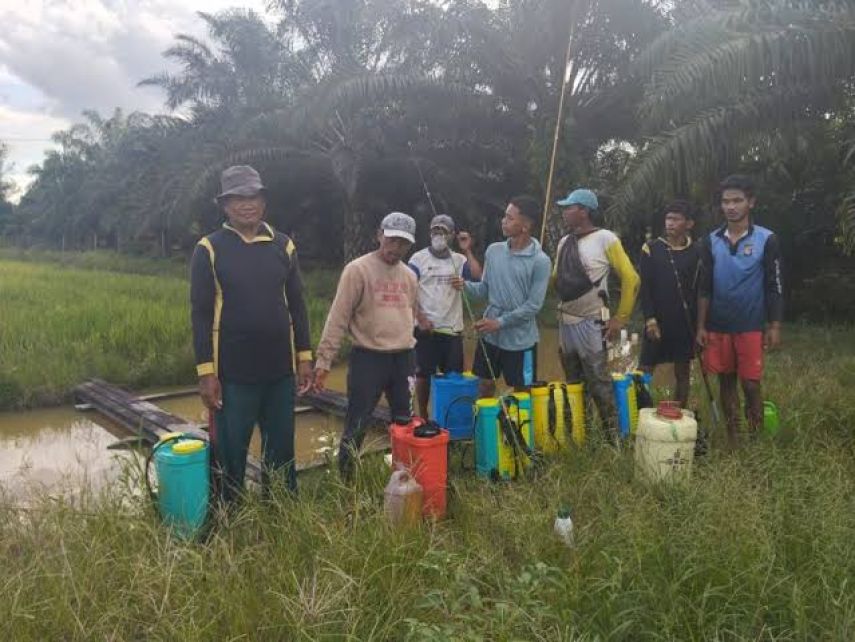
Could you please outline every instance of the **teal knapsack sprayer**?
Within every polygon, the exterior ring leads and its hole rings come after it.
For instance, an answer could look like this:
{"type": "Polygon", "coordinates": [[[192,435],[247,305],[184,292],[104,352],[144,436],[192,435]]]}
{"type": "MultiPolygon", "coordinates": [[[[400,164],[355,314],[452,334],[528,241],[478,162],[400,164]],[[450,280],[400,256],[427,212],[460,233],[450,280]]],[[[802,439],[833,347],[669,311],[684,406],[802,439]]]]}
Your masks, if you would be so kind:
{"type": "Polygon", "coordinates": [[[152,449],[145,463],[145,482],[150,497],[164,523],[181,539],[190,540],[200,534],[208,517],[210,497],[210,448],[207,442],[184,433],[177,432],[164,435],[152,449]],[[159,484],[156,492],[152,487],[150,472],[153,462],[159,484]]]}
{"type": "Polygon", "coordinates": [[[477,476],[499,481],[516,479],[530,468],[532,461],[537,457],[533,448],[533,426],[530,419],[530,399],[520,398],[523,394],[527,397],[527,393],[518,393],[508,397],[478,399],[476,405],[475,452],[477,476]]]}

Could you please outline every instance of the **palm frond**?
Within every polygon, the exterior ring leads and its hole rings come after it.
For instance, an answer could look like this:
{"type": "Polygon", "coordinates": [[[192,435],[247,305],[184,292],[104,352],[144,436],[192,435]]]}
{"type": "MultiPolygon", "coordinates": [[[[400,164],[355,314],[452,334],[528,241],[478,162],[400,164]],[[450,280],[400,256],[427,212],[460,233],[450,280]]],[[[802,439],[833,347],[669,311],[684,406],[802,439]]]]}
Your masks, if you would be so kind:
{"type": "Polygon", "coordinates": [[[841,242],[844,252],[850,255],[855,254],[855,188],[844,197],[838,212],[838,219],[841,235],[841,242]]]}
{"type": "Polygon", "coordinates": [[[747,8],[714,12],[664,36],[642,57],[639,67],[641,74],[651,74],[640,110],[650,129],[655,130],[680,119],[712,101],[736,97],[747,90],[803,84],[808,79],[817,83],[838,82],[855,76],[855,5],[850,2],[821,2],[810,6],[785,0],[772,0],[768,2],[751,2],[747,8]]]}
{"type": "Polygon", "coordinates": [[[734,104],[718,105],[703,111],[686,123],[651,138],[632,164],[616,193],[608,212],[614,219],[623,220],[628,216],[633,203],[641,202],[646,196],[673,183],[673,179],[703,177],[719,169],[719,159],[727,154],[729,147],[736,145],[747,136],[755,134],[764,122],[772,126],[785,118],[791,121],[816,117],[810,108],[817,98],[817,87],[806,85],[797,90],[786,88],[743,96],[741,101],[734,104]]]}

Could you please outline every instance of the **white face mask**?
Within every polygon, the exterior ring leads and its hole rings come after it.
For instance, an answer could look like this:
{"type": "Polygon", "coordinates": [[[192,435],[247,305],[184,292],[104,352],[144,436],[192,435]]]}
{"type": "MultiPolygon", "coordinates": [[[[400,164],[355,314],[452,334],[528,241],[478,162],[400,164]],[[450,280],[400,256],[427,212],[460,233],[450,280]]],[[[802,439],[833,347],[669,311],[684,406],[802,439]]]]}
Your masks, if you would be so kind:
{"type": "Polygon", "coordinates": [[[445,235],[439,234],[431,236],[431,246],[434,251],[440,253],[445,252],[448,248],[448,241],[445,235]]]}

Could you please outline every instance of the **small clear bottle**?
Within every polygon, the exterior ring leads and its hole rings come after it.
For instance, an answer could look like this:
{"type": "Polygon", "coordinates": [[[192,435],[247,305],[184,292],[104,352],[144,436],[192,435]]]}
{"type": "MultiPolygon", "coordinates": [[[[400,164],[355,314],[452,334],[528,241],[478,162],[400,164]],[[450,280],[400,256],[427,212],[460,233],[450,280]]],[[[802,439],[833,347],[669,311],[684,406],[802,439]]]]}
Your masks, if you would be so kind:
{"type": "Polygon", "coordinates": [[[558,513],[554,523],[554,531],[557,537],[569,548],[575,548],[574,527],[571,515],[572,511],[567,507],[562,507],[558,513]]]}

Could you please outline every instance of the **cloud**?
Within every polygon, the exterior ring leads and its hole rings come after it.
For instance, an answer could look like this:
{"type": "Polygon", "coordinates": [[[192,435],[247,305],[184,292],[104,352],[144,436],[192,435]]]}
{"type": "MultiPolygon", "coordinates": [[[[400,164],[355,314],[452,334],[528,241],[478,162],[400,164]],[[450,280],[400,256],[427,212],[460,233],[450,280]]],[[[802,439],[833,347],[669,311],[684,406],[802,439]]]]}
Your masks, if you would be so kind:
{"type": "Polygon", "coordinates": [[[8,147],[8,157],[4,167],[3,179],[11,181],[14,185],[13,200],[18,200],[32,179],[28,171],[31,166],[40,163],[47,148],[51,148],[50,137],[54,131],[68,128],[71,124],[70,120],[34,110],[16,108],[0,103],[0,140],[8,147]]]}
{"type": "MultiPolygon", "coordinates": [[[[11,73],[42,92],[49,99],[49,108],[53,113],[75,118],[86,108],[109,112],[117,106],[129,111],[138,110],[149,111],[161,109],[163,97],[156,88],[137,88],[138,81],[165,68],[167,64],[160,54],[171,44],[176,33],[189,32],[202,35],[202,23],[195,14],[192,3],[176,3],[170,0],[14,0],[0,10],[0,60],[11,73]]],[[[215,11],[227,5],[200,1],[195,3],[209,11],[215,11]]]]}
{"type": "Polygon", "coordinates": [[[47,139],[54,130],[68,127],[85,109],[94,109],[108,116],[117,106],[127,112],[138,111],[156,112],[164,110],[162,93],[156,88],[136,86],[139,81],[169,68],[161,53],[172,44],[177,32],[205,36],[204,26],[195,11],[216,12],[237,4],[264,13],[265,0],[186,0],[180,3],[173,0],[3,0],[0,9],[0,117],[0,140],[5,140],[10,146],[9,160],[15,164],[15,174],[20,174],[30,165],[39,160],[47,143],[36,139],[47,139]]]}

